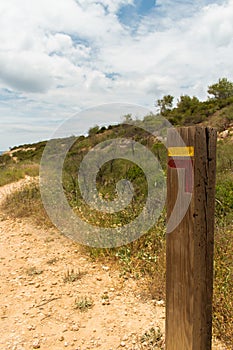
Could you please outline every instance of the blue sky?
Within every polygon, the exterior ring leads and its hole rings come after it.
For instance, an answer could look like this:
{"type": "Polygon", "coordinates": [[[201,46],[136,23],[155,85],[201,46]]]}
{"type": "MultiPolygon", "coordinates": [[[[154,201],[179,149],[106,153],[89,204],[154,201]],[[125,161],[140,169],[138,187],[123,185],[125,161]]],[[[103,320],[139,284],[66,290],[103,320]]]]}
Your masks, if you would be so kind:
{"type": "Polygon", "coordinates": [[[117,13],[120,22],[125,25],[135,27],[140,20],[143,16],[145,17],[155,10],[156,6],[156,4],[155,0],[149,0],[145,1],[141,0],[136,0],[130,4],[127,4],[121,7],[117,13]]]}
{"type": "MultiPolygon", "coordinates": [[[[176,100],[183,94],[195,95],[201,99],[207,98],[207,87],[223,76],[233,81],[233,0],[199,0],[195,1],[183,0],[99,0],[20,0],[10,0],[0,2],[0,151],[17,145],[50,138],[55,130],[62,122],[76,113],[100,104],[113,103],[129,103],[143,106],[155,112],[154,104],[156,100],[167,94],[172,94],[176,100]]],[[[110,115],[97,121],[87,114],[81,121],[80,130],[74,130],[74,133],[84,133],[97,122],[101,125],[121,121],[113,112],[114,117],[110,115]]]]}

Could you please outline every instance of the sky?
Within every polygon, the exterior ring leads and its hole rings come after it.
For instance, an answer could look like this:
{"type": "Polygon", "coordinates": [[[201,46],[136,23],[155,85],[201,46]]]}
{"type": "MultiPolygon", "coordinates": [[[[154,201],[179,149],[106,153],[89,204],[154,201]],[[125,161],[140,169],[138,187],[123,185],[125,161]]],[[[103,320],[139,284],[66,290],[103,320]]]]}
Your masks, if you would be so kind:
{"type": "MultiPolygon", "coordinates": [[[[102,0],[98,1],[90,0],[0,0],[0,150],[5,150],[16,145],[35,142],[51,138],[56,128],[69,118],[79,112],[106,103],[125,103],[139,105],[156,112],[155,104],[158,99],[167,94],[173,95],[176,101],[182,95],[196,96],[201,100],[206,99],[208,86],[216,82],[224,76],[233,81],[233,0],[221,0],[217,1],[205,0],[102,0]]],[[[104,125],[120,121],[116,113],[102,119],[94,118],[92,113],[84,113],[84,117],[80,121],[80,130],[74,130],[73,134],[82,134],[95,124],[104,125]]]]}

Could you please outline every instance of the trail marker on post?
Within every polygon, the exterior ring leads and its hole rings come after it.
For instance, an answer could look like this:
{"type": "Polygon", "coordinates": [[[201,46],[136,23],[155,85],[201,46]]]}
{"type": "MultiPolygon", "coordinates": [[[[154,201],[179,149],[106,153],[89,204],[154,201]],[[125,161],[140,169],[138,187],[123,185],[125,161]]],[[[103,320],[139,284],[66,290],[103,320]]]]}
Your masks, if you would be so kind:
{"type": "Polygon", "coordinates": [[[168,134],[168,163],[167,186],[167,208],[168,216],[166,257],[167,262],[166,275],[166,350],[211,350],[212,325],[213,266],[214,234],[215,175],[216,171],[216,130],[205,127],[186,127],[178,129],[169,129],[168,134]]]}

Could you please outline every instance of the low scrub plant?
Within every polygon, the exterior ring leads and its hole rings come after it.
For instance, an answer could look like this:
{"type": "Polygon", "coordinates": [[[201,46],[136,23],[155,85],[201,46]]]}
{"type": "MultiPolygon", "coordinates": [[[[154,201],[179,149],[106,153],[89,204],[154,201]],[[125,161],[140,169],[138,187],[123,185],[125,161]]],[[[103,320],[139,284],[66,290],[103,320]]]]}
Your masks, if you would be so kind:
{"type": "Polygon", "coordinates": [[[164,341],[162,333],[160,329],[161,328],[154,329],[156,328],[152,327],[142,335],[141,339],[142,349],[151,350],[158,349],[156,350],[161,350],[165,349],[164,341]]]}
{"type": "Polygon", "coordinates": [[[82,297],[81,297],[75,300],[75,304],[74,308],[80,310],[81,312],[85,312],[89,309],[91,309],[94,305],[93,300],[90,298],[86,296],[82,297]]]}
{"type": "Polygon", "coordinates": [[[70,282],[74,282],[81,279],[84,274],[85,273],[80,271],[76,271],[72,268],[71,270],[68,269],[64,276],[63,280],[65,283],[70,282]]]}

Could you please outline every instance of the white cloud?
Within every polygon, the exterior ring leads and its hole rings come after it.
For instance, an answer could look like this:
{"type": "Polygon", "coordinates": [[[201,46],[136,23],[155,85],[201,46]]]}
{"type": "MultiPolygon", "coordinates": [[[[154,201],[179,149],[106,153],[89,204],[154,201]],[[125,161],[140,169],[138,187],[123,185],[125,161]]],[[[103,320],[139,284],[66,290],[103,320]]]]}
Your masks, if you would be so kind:
{"type": "Polygon", "coordinates": [[[16,56],[14,53],[11,52],[3,54],[0,54],[0,65],[1,79],[3,83],[12,88],[20,91],[21,90],[27,92],[44,92],[48,91],[52,84],[53,78],[51,75],[51,70],[49,69],[52,63],[49,58],[42,54],[19,52],[16,56]]]}
{"type": "MultiPolygon", "coordinates": [[[[225,76],[232,80],[233,62],[233,1],[212,1],[208,0],[188,1],[157,0],[155,8],[145,17],[137,17],[131,27],[122,25],[118,10],[125,5],[134,4],[134,0],[103,0],[99,1],[89,0],[20,0],[9,0],[0,4],[0,89],[8,88],[12,92],[21,96],[25,100],[9,100],[6,91],[0,99],[0,119],[11,116],[17,125],[19,119],[25,116],[25,123],[32,124],[33,118],[41,117],[37,121],[59,120],[81,109],[102,103],[122,101],[153,107],[155,100],[168,93],[178,97],[185,92],[205,99],[208,84],[214,82],[220,77],[225,76]]],[[[13,135],[11,144],[15,143],[13,135]]],[[[41,138],[45,135],[41,132],[41,138]]]]}
{"type": "Polygon", "coordinates": [[[118,10],[123,6],[134,4],[132,3],[135,1],[131,0],[103,0],[99,1],[87,0],[76,0],[76,1],[82,8],[86,9],[90,8],[94,4],[98,6],[102,6],[102,7],[106,8],[106,10],[112,13],[117,13],[118,10]]]}
{"type": "Polygon", "coordinates": [[[229,0],[229,2],[222,5],[213,4],[208,6],[204,8],[199,20],[199,28],[196,32],[196,39],[199,43],[212,45],[212,47],[217,48],[223,46],[227,46],[232,44],[233,36],[233,2],[229,0]]]}

